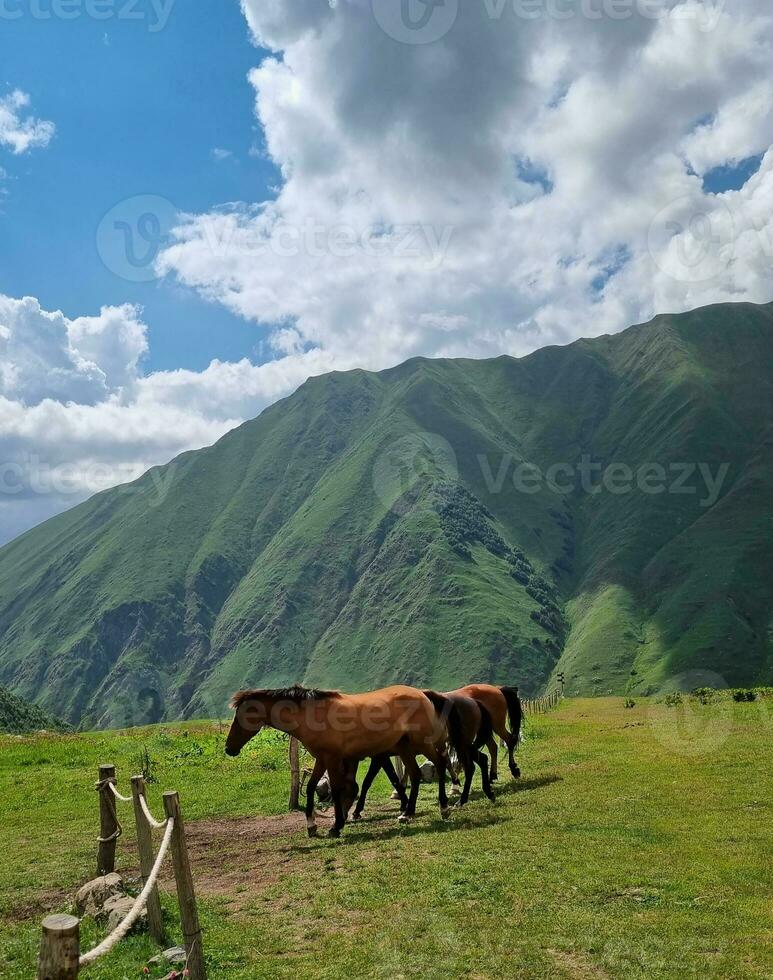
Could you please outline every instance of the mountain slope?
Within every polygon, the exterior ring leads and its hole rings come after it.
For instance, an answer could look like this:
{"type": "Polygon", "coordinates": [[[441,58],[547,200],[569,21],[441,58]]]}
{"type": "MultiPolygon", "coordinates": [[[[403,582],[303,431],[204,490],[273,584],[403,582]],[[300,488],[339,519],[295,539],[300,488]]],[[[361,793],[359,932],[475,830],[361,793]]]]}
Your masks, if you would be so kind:
{"type": "Polygon", "coordinates": [[[354,689],[399,680],[447,688],[474,678],[516,683],[535,693],[560,669],[573,692],[651,691],[688,670],[711,671],[736,684],[770,681],[773,668],[772,484],[773,308],[739,304],[657,319],[619,335],[543,350],[523,359],[412,361],[378,375],[360,371],[312,379],[293,395],[206,449],[185,455],[127,487],[108,491],[24,535],[0,551],[0,683],[83,725],[121,725],[191,714],[218,715],[231,691],[246,684],[277,685],[299,680],[354,689]]]}
{"type": "Polygon", "coordinates": [[[54,731],[63,731],[67,727],[57,720],[48,715],[37,706],[17,697],[4,688],[0,686],[0,733],[7,734],[28,734],[45,730],[54,731]]]}

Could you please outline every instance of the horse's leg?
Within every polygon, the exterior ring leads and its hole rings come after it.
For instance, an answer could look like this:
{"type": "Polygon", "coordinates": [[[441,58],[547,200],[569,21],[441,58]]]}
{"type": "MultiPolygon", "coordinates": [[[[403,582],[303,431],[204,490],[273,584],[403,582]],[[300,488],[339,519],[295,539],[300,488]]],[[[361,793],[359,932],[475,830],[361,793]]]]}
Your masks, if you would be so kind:
{"type": "Polygon", "coordinates": [[[307,784],[306,791],[307,797],[305,811],[307,826],[308,837],[316,837],[317,833],[317,826],[315,816],[315,794],[318,783],[325,771],[324,763],[319,759],[315,761],[314,769],[307,784]]]}
{"type": "Polygon", "coordinates": [[[400,823],[406,823],[415,816],[417,800],[421,783],[421,773],[414,756],[406,755],[402,757],[411,782],[411,789],[405,810],[401,814],[398,819],[400,823]]]}
{"type": "Polygon", "coordinates": [[[334,806],[335,818],[334,823],[329,832],[329,837],[338,838],[346,822],[346,812],[344,808],[344,798],[348,783],[346,769],[341,759],[336,759],[334,762],[329,762],[327,768],[331,786],[331,790],[334,806]]]}
{"type": "Polygon", "coordinates": [[[460,807],[464,806],[468,802],[474,771],[474,763],[471,754],[466,753],[462,761],[465,774],[465,781],[462,793],[457,805],[460,807]]]}
{"type": "Polygon", "coordinates": [[[357,821],[361,819],[361,815],[365,805],[367,795],[373,782],[381,768],[385,768],[383,756],[379,756],[372,759],[370,766],[363,783],[362,787],[353,816],[353,820],[357,821]]]}
{"type": "Polygon", "coordinates": [[[477,750],[476,760],[481,770],[484,795],[493,802],[495,798],[491,785],[489,773],[488,759],[483,751],[477,750]]]}
{"type": "Polygon", "coordinates": [[[498,775],[498,750],[496,740],[496,738],[493,734],[491,738],[488,742],[487,746],[491,758],[490,775],[491,782],[497,781],[498,775]]]}
{"type": "Polygon", "coordinates": [[[345,819],[348,819],[349,812],[351,808],[358,796],[359,791],[359,787],[356,780],[359,764],[359,760],[350,760],[345,763],[345,782],[342,803],[345,819]]]}
{"type": "Polygon", "coordinates": [[[401,806],[401,811],[405,811],[408,807],[409,799],[405,791],[404,785],[399,778],[389,755],[387,755],[382,758],[382,768],[389,779],[400,802],[401,806]]]}
{"type": "Polygon", "coordinates": [[[399,788],[393,783],[394,789],[391,798],[400,800],[407,799],[405,792],[405,788],[408,784],[408,776],[401,759],[398,758],[398,763],[396,768],[397,778],[400,784],[399,788]]]}
{"type": "Polygon", "coordinates": [[[427,756],[435,766],[438,778],[438,798],[440,811],[442,819],[446,820],[450,816],[451,810],[449,806],[445,782],[447,770],[449,766],[448,756],[445,748],[435,746],[426,750],[427,756]]]}
{"type": "Polygon", "coordinates": [[[514,755],[518,740],[517,736],[511,733],[507,733],[506,742],[508,747],[509,757],[509,766],[512,776],[516,779],[521,777],[521,772],[514,755]]]}

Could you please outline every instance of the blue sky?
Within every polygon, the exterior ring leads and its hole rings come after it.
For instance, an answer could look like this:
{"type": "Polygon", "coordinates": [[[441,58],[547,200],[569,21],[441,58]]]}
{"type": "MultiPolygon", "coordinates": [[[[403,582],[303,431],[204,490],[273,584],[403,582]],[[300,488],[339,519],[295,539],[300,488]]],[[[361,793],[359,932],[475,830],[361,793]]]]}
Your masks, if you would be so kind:
{"type": "Polygon", "coordinates": [[[129,302],[143,306],[150,350],[143,369],[204,368],[214,357],[231,361],[246,355],[255,359],[261,329],[169,281],[132,284],[105,268],[97,252],[96,232],[103,215],[123,199],[136,195],[160,195],[185,212],[204,212],[224,202],[265,200],[278,176],[261,151],[262,136],[254,114],[254,92],[245,75],[265,56],[251,41],[245,20],[236,0],[175,2],[164,30],[151,30],[159,21],[147,0],[136,9],[149,15],[145,20],[110,19],[101,22],[84,15],[72,20],[22,18],[0,23],[0,97],[17,88],[29,94],[34,115],[55,121],[56,135],[45,151],[4,157],[1,164],[9,175],[6,197],[0,201],[0,294],[36,296],[43,307],[72,317],[98,313],[101,306],[129,302]],[[228,150],[233,155],[216,160],[213,149],[228,150]]]}

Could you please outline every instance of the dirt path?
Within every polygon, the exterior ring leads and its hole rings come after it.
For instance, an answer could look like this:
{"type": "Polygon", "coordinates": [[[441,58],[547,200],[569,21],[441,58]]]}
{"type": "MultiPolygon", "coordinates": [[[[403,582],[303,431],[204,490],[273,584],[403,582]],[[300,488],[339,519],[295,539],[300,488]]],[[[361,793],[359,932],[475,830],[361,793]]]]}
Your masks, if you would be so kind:
{"type": "MultiPolygon", "coordinates": [[[[230,908],[237,911],[250,904],[253,899],[309,858],[300,845],[306,840],[305,817],[298,812],[273,816],[261,816],[231,819],[226,818],[204,819],[186,824],[186,834],[196,889],[201,896],[228,898],[230,908]],[[267,840],[274,845],[270,848],[265,847],[267,840]]],[[[174,890],[173,878],[167,877],[161,881],[162,888],[174,890]]],[[[327,818],[325,814],[317,814],[323,830],[327,818]]]]}

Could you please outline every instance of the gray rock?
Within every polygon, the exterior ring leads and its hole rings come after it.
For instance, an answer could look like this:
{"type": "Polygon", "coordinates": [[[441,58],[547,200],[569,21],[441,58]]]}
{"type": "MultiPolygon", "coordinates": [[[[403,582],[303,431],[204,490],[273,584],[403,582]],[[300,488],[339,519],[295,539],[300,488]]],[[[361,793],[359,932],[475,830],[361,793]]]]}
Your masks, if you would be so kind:
{"type": "MultiPolygon", "coordinates": [[[[108,933],[111,932],[121,924],[133,907],[135,901],[132,897],[123,895],[117,895],[110,898],[103,907],[102,912],[102,916],[107,918],[107,927],[108,933]]],[[[139,927],[146,918],[146,912],[144,909],[135,925],[135,929],[139,927]]]]}
{"type": "Polygon", "coordinates": [[[123,882],[121,876],[115,873],[96,878],[82,886],[77,892],[75,902],[79,916],[89,915],[95,917],[100,914],[105,904],[111,897],[123,894],[123,882]]]}
{"type": "Polygon", "coordinates": [[[436,781],[437,777],[435,766],[431,762],[427,761],[420,766],[422,782],[427,783],[432,783],[436,781]]]}
{"type": "Polygon", "coordinates": [[[177,946],[166,950],[159,954],[151,958],[148,962],[149,965],[160,965],[164,963],[168,963],[174,965],[184,965],[187,959],[187,954],[184,948],[177,946]]]}

